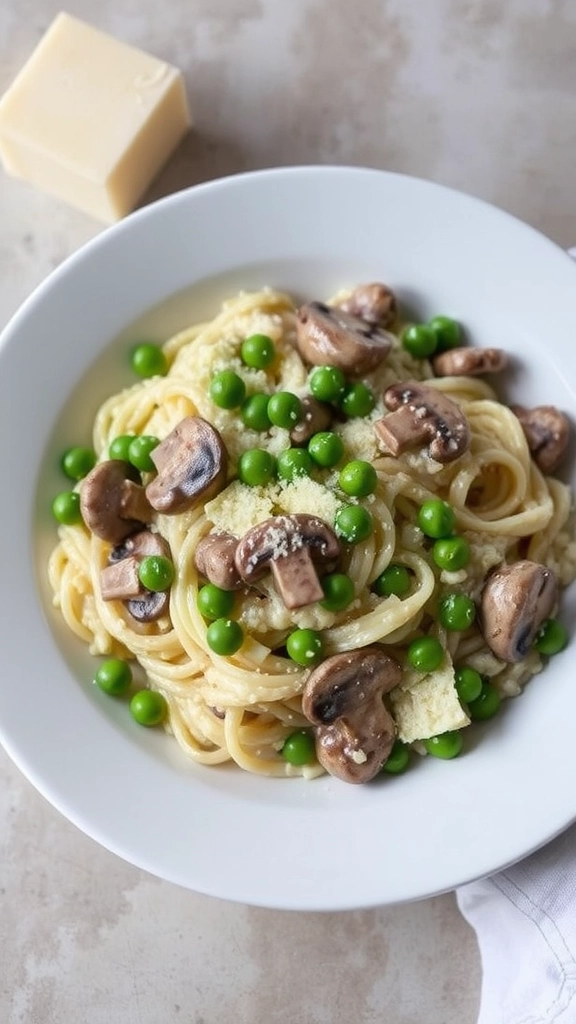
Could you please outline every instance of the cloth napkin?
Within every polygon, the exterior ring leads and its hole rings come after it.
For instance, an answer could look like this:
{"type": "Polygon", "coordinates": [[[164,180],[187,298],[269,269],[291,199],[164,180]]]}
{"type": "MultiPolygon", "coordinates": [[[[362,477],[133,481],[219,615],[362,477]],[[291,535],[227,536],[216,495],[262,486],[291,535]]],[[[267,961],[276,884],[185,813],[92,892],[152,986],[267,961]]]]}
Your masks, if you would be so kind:
{"type": "Polygon", "coordinates": [[[476,933],[482,964],[481,1003],[478,1024],[576,1024],[576,825],[541,850],[514,866],[489,878],[460,887],[456,893],[460,911],[476,933]]]}
{"type": "MultiPolygon", "coordinates": [[[[460,887],[456,892],[460,911],[476,933],[483,969],[479,1024],[576,1024],[576,824],[541,850],[514,866],[489,878],[460,887]]],[[[576,260],[576,247],[567,251],[576,260]]]]}

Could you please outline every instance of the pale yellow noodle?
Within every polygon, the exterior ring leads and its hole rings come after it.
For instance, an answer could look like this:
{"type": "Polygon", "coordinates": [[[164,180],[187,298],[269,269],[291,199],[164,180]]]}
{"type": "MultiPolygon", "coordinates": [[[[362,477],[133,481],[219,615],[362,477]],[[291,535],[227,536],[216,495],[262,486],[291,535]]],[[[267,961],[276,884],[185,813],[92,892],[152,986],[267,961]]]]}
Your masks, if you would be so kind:
{"type": "MultiPolygon", "coordinates": [[[[392,381],[418,375],[459,403],[471,427],[471,449],[451,465],[434,464],[427,456],[411,453],[395,458],[379,452],[373,458],[378,480],[375,494],[360,502],[373,514],[374,532],[365,542],[344,549],[338,571],[347,572],[355,583],[355,599],[347,610],[336,613],[315,606],[288,613],[268,579],[236,595],[233,615],[244,627],[247,640],[229,659],[213,653],[206,640],[207,624],[196,606],[200,580],[193,559],[201,537],[222,525],[202,507],[178,516],[158,516],[156,526],[168,544],[177,571],[170,595],[170,614],[158,622],[139,626],[119,601],[102,601],[99,583],[101,569],[107,564],[110,546],[89,534],[83,526],[62,527],[47,569],[55,600],[68,627],[96,654],[114,653],[136,659],[148,684],[165,695],[169,710],[168,728],[192,761],[210,766],[231,760],[247,771],[276,776],[303,774],[310,778],[322,770],[316,765],[297,768],[286,764],[279,752],[287,735],[306,724],[300,698],[308,674],[282,652],[286,637],[296,625],[320,630],[326,656],[381,642],[402,660],[408,640],[424,631],[438,636],[452,660],[483,659],[506,693],[519,685],[518,678],[491,659],[477,627],[465,634],[445,633],[433,621],[441,589],[460,589],[477,597],[489,568],[509,558],[528,557],[561,568],[564,583],[576,574],[576,547],[571,526],[571,493],[563,484],[547,478],[535,467],[517,417],[499,402],[493,388],[478,378],[453,377],[430,379],[430,365],[413,360],[398,344],[385,364],[367,378],[379,398],[372,420],[384,414],[381,392],[392,381]],[[438,495],[453,504],[459,531],[466,531],[473,555],[465,572],[445,579],[431,560],[430,546],[415,525],[420,504],[438,495]],[[370,586],[392,562],[408,567],[411,583],[407,595],[378,598],[370,586]]],[[[248,447],[265,446],[277,453],[291,444],[286,430],[274,427],[267,436],[239,427],[238,411],[217,410],[210,401],[209,384],[213,371],[230,365],[243,375],[249,391],[290,390],[302,395],[308,392],[308,372],[294,347],[295,311],[291,298],[270,289],[255,293],[244,293],[226,302],[215,319],[180,332],[164,344],[169,374],[135,384],[104,402],[95,418],[93,440],[99,459],[107,459],[110,442],[121,434],[146,434],[163,438],[187,415],[207,416],[220,431],[229,453],[231,478],[237,456],[248,447]],[[276,343],[277,357],[269,371],[247,369],[238,358],[241,340],[249,333],[268,333],[276,343]]],[[[262,508],[283,511],[290,492],[278,483],[244,494],[245,501],[263,500],[262,508]]],[[[351,457],[359,457],[353,445],[374,445],[371,426],[342,429],[351,457]]],[[[333,508],[350,500],[338,492],[334,472],[319,472],[326,496],[338,495],[333,508]]],[[[315,515],[319,491],[311,492],[301,510],[315,515]]]]}

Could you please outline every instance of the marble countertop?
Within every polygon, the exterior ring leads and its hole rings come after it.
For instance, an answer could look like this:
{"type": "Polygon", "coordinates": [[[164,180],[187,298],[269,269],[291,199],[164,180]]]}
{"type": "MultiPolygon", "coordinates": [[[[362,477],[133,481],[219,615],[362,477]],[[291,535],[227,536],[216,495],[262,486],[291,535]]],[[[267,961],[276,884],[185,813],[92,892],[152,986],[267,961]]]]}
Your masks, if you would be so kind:
{"type": "MultiPolygon", "coordinates": [[[[414,0],[291,0],[176,0],[171,5],[155,0],[69,0],[68,11],[179,66],[184,70],[196,126],[149,191],[148,200],[205,179],[248,169],[298,163],[355,163],[395,170],[432,179],[478,195],[518,215],[566,246],[576,241],[576,205],[573,194],[576,159],[576,9],[563,0],[438,0],[429,6],[414,0]]],[[[250,908],[183,891],[127,865],[86,838],[46,803],[0,752],[1,942],[0,1019],[8,1024],[105,1024],[157,1024],[158,1020],[198,1024],[280,1024],[297,1019],[305,1024],[377,1024],[474,1024],[481,973],[474,936],[459,916],[452,894],[405,906],[347,913],[293,914],[250,908]]],[[[21,183],[0,175],[0,327],[48,272],[102,228],[90,219],[21,183]]],[[[61,6],[57,0],[6,0],[0,7],[0,94],[6,88],[61,6]]]]}

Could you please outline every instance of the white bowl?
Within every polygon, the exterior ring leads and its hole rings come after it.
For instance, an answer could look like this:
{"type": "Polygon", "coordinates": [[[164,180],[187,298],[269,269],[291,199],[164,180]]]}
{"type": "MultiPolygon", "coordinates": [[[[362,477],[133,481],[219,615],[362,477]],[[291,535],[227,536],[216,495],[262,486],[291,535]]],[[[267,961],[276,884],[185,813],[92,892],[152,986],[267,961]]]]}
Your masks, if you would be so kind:
{"type": "MultiPolygon", "coordinates": [[[[3,652],[0,692],[0,736],[10,756],[41,793],[84,832],[125,859],[161,877],[205,893],[277,908],[334,909],[398,902],[428,896],[499,869],[547,841],[576,818],[576,799],[568,782],[576,771],[576,746],[573,741],[574,695],[569,649],[557,657],[498,718],[481,729],[463,757],[448,763],[427,757],[405,775],[374,786],[350,787],[328,776],[312,782],[254,777],[233,768],[199,768],[189,763],[171,738],[131,722],[124,706],[104,696],[91,683],[91,658],[68,634],[51,607],[44,565],[56,535],[49,510],[52,495],[62,488],[57,458],[72,438],[86,436],[96,406],[124,380],[122,341],[147,334],[160,340],[191,321],[215,314],[219,299],[240,289],[271,285],[303,298],[324,298],[341,286],[374,279],[386,280],[421,318],[445,311],[464,322],[472,342],[502,346],[518,358],[507,392],[525,403],[553,403],[568,411],[575,409],[576,268],[565,253],[529,227],[487,204],[430,183],[372,170],[318,167],[274,170],[224,179],[183,192],[143,209],[107,231],[63,264],[29,299],[4,332],[0,348],[0,422],[4,448],[3,527],[0,634],[3,652]]],[[[570,621],[575,595],[564,599],[565,621],[570,621]]]]}

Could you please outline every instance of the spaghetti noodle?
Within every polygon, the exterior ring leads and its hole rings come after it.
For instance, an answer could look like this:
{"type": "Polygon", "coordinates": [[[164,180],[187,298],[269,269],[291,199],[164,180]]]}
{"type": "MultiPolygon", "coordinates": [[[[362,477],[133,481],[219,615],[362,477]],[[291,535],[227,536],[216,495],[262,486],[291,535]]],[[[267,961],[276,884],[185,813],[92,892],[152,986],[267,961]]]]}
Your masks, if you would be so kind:
{"type": "MultiPolygon", "coordinates": [[[[163,345],[169,372],[141,381],[107,400],[95,416],[93,443],[99,463],[108,459],[110,444],[121,435],[167,438],[187,417],[201,417],[218,432],[228,456],[228,474],[219,492],[177,514],[154,513],[148,527],[166,543],[175,571],[167,610],[158,620],[144,623],[131,616],[124,600],[103,598],[100,575],[110,563],[112,543],[90,532],[85,524],[61,525],[48,570],[55,601],[68,627],[97,655],[136,660],[147,686],[163,695],[168,707],[166,726],[192,761],[210,766],[231,760],[247,771],[274,776],[297,775],[313,777],[324,770],[316,760],[294,765],[281,756],[287,737],[311,725],[302,710],[302,694],[311,670],[288,655],[286,644],[293,631],[310,631],[321,638],[322,658],[381,645],[403,666],[402,679],[386,699],[401,742],[411,745],[467,726],[471,718],[455,687],[455,666],[467,665],[488,680],[502,697],[515,695],[542,666],[542,656],[534,647],[521,659],[508,664],[491,649],[477,620],[464,629],[448,629],[437,617],[438,602],[446,594],[464,594],[478,605],[490,571],[526,558],[549,568],[564,587],[576,576],[576,558],[569,488],[538,469],[519,419],[480,377],[434,377],[429,360],[411,357],[397,335],[387,334],[390,347],[385,359],[361,377],[376,403],[366,414],[347,417],[334,407],[329,432],[342,440],[344,456],[336,466],[313,465],[310,474],[246,484],[236,471],[241,454],[258,448],[275,459],[293,446],[288,427],[271,425],[260,431],[244,425],[238,407],[222,408],[211,399],[211,381],[220,371],[231,370],[243,381],[248,395],[288,392],[301,400],[310,394],[310,370],[297,345],[297,311],[291,298],[272,289],[227,300],[214,320],[181,332],[163,345]],[[231,656],[215,653],[207,639],[209,623],[198,608],[198,592],[207,581],[197,567],[196,552],[205,536],[225,533],[238,539],[272,517],[313,516],[334,528],[341,507],[363,507],[369,514],[372,532],[358,543],[343,541],[336,571],[353,581],[352,601],[342,609],[332,610],[319,600],[302,607],[287,607],[271,574],[235,590],[232,618],[242,628],[243,643],[231,656]],[[420,380],[455,403],[469,426],[469,446],[459,457],[444,464],[431,458],[421,444],[395,455],[381,448],[374,425],[389,414],[383,399],[391,385],[420,380]],[[435,564],[431,542],[418,524],[421,506],[438,499],[448,503],[455,515],[455,531],[466,540],[470,554],[464,567],[452,571],[435,564]],[[340,468],[355,460],[374,467],[377,482],[369,494],[349,497],[340,488],[340,468]],[[424,636],[438,639],[444,652],[442,663],[431,671],[418,670],[406,659],[410,642],[424,636]],[[242,341],[257,334],[272,340],[275,358],[263,368],[246,365],[241,356],[242,341]],[[409,586],[402,594],[379,592],[375,584],[391,566],[406,570],[409,586]]],[[[143,486],[154,477],[144,471],[143,486]]]]}

